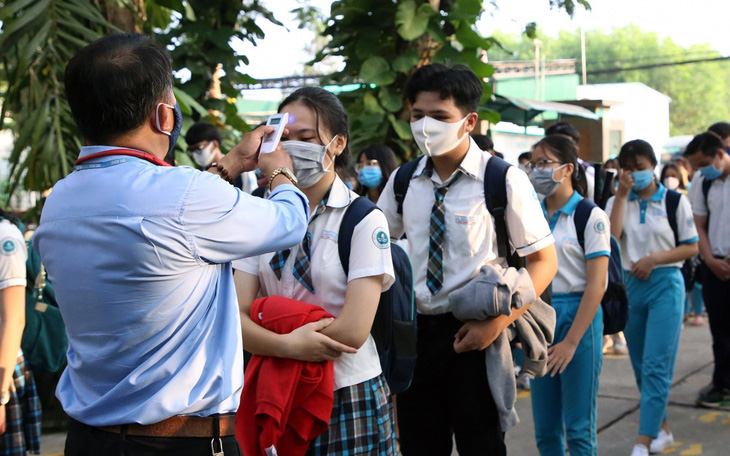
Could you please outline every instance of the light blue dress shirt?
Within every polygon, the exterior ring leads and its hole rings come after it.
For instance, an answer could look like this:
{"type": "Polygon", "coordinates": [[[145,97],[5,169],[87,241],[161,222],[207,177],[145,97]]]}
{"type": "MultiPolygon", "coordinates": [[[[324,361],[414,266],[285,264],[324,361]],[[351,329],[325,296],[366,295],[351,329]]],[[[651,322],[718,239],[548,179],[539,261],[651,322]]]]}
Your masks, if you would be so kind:
{"type": "MultiPolygon", "coordinates": [[[[307,198],[292,185],[278,186],[267,200],[247,195],[213,174],[186,167],[161,167],[132,157],[114,156],[98,158],[85,163],[101,167],[77,170],[56,184],[47,200],[33,242],[41,256],[56,293],[69,338],[68,363],[56,390],[65,411],[74,419],[93,426],[154,423],[176,415],[206,416],[234,411],[238,408],[243,381],[241,327],[230,261],[298,245],[306,231],[309,213],[307,198]]],[[[82,148],[80,157],[113,148],[96,146],[82,148]]]]}

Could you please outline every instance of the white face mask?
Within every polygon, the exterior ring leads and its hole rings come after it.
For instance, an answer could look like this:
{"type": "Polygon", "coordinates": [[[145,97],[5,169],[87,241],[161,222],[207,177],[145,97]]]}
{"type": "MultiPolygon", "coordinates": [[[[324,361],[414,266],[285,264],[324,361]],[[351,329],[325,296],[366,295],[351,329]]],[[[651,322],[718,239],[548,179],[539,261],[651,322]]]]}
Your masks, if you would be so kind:
{"type": "Polygon", "coordinates": [[[205,168],[212,163],[215,155],[215,143],[210,142],[207,146],[201,149],[198,149],[191,153],[192,158],[195,163],[202,168],[205,168]]]}
{"type": "Polygon", "coordinates": [[[680,182],[678,178],[673,176],[669,176],[664,179],[663,183],[665,187],[671,190],[676,190],[679,186],[680,182]]]}
{"type": "Polygon", "coordinates": [[[292,160],[294,174],[297,178],[299,188],[306,188],[314,186],[328,171],[334,161],[334,157],[326,167],[324,165],[327,149],[337,137],[336,135],[326,146],[302,141],[282,141],[281,143],[283,148],[289,155],[292,160]]]}
{"type": "Polygon", "coordinates": [[[437,120],[425,115],[423,118],[410,124],[414,139],[421,151],[430,157],[442,155],[456,148],[463,140],[468,133],[465,131],[461,137],[457,137],[458,131],[465,122],[468,116],[464,117],[461,121],[450,123],[437,120]]]}

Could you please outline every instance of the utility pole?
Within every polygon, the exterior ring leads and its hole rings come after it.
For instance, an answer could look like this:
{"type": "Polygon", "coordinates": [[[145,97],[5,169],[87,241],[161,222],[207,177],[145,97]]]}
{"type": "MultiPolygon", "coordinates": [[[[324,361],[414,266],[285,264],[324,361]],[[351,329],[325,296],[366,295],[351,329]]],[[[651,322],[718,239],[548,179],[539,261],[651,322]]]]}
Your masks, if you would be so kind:
{"type": "Polygon", "coordinates": [[[537,39],[534,40],[535,50],[535,57],[534,64],[535,70],[534,93],[534,99],[538,101],[539,77],[540,73],[539,69],[540,63],[540,49],[542,42],[537,39]]]}
{"type": "Polygon", "coordinates": [[[580,31],[581,33],[581,46],[582,80],[582,84],[585,85],[587,84],[586,60],[585,34],[583,26],[581,25],[580,31]]]}

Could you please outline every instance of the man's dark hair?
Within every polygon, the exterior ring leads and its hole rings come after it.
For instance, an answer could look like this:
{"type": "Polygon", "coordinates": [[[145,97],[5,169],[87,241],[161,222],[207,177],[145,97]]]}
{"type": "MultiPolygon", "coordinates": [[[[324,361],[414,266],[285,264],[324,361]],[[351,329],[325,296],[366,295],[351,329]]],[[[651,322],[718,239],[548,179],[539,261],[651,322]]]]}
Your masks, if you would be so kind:
{"type": "Polygon", "coordinates": [[[572,138],[576,145],[579,143],[580,137],[580,133],[570,124],[566,122],[561,122],[553,125],[549,127],[545,132],[546,136],[553,135],[563,135],[572,138]]]}
{"type": "Polygon", "coordinates": [[[143,125],[158,103],[165,99],[172,86],[172,63],[167,51],[155,45],[149,37],[136,34],[114,34],[100,38],[82,49],[69,61],[65,71],[65,88],[72,114],[84,138],[94,144],[106,144],[123,134],[133,131],[143,125]]]}
{"type": "Polygon", "coordinates": [[[442,100],[453,98],[456,105],[465,115],[471,112],[476,112],[483,93],[482,83],[472,70],[465,66],[459,65],[452,68],[437,63],[421,67],[412,75],[406,86],[405,94],[412,105],[420,92],[437,92],[442,100]]]}
{"type": "Polygon", "coordinates": [[[480,149],[484,151],[492,151],[494,148],[494,144],[492,138],[487,135],[477,134],[471,136],[472,138],[480,149]]]}
{"type": "Polygon", "coordinates": [[[722,139],[726,139],[730,134],[730,123],[726,122],[718,122],[708,127],[708,131],[712,132],[718,135],[722,139]]]}
{"type": "Polygon", "coordinates": [[[687,157],[691,156],[698,152],[699,152],[706,156],[711,157],[716,156],[718,148],[724,150],[725,147],[720,138],[715,133],[706,132],[695,136],[691,142],[687,146],[683,155],[687,157]]]}
{"type": "Polygon", "coordinates": [[[220,147],[221,142],[221,137],[217,128],[209,123],[200,121],[191,126],[187,131],[185,136],[185,140],[188,145],[196,144],[202,141],[210,141],[217,140],[220,147]]]}
{"type": "Polygon", "coordinates": [[[657,163],[657,158],[651,145],[646,141],[638,139],[626,142],[620,150],[618,157],[619,165],[623,168],[630,167],[635,168],[637,164],[637,158],[642,157],[646,158],[651,163],[652,167],[656,167],[657,163]]]}
{"type": "Polygon", "coordinates": [[[532,152],[528,151],[520,154],[518,158],[518,162],[525,160],[529,162],[530,161],[532,156],[532,152]]]}

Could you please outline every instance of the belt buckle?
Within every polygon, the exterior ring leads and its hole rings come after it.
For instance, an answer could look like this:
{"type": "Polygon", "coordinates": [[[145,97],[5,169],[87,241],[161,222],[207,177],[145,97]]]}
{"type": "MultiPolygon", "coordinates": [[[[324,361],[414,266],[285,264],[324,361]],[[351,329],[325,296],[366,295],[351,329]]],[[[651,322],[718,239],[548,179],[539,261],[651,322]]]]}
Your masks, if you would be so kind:
{"type": "Polygon", "coordinates": [[[222,439],[220,438],[214,438],[212,439],[211,440],[211,448],[212,456],[224,456],[224,453],[222,443],[222,439]],[[215,444],[216,440],[218,441],[218,445],[220,449],[220,452],[216,452],[215,449],[215,444]]]}

